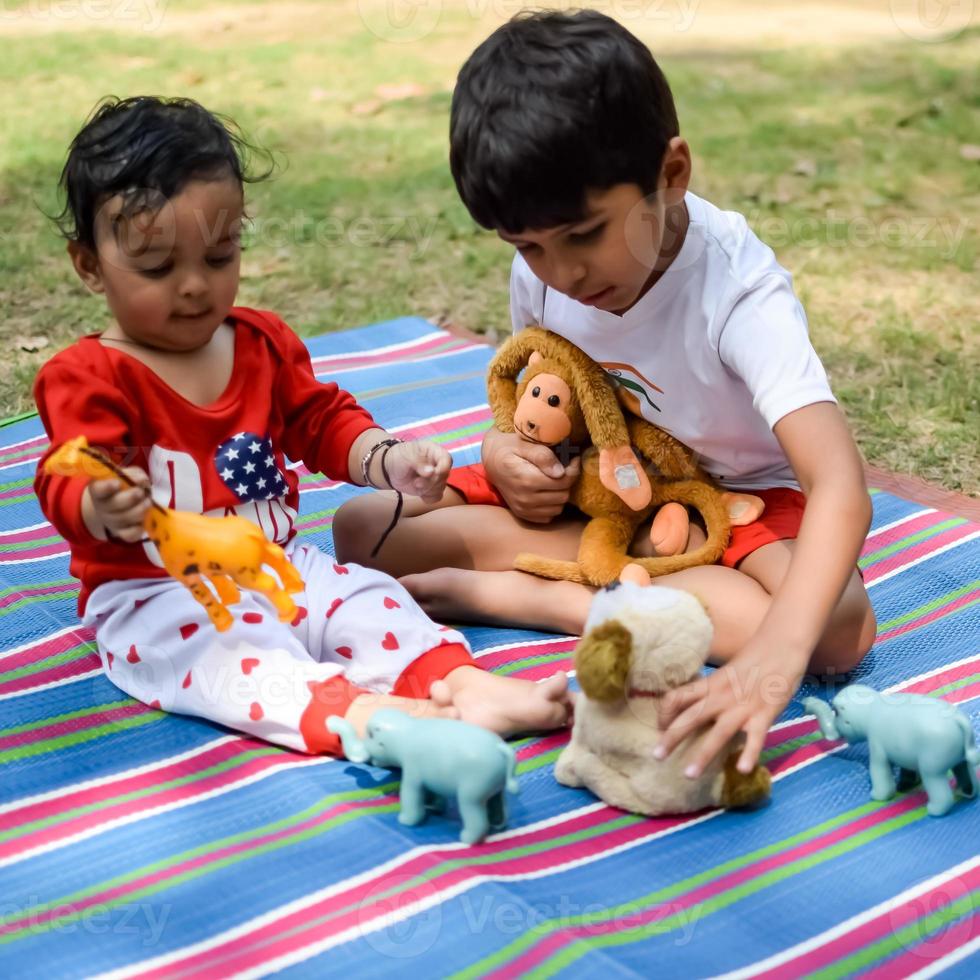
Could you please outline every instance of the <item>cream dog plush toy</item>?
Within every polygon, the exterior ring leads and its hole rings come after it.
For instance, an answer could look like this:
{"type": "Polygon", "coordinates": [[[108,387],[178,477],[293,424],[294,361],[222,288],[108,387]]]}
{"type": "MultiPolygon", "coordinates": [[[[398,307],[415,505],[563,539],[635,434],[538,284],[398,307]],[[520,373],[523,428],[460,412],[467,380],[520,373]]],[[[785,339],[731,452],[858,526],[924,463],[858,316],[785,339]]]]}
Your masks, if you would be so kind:
{"type": "Polygon", "coordinates": [[[689,737],[663,762],[652,757],[660,733],[659,718],[663,697],[671,690],[695,678],[706,661],[712,635],[712,625],[701,603],[688,593],[673,589],[617,582],[598,592],[593,600],[584,635],[575,653],[576,672],[583,693],[577,698],[572,739],[557,761],[555,775],[559,782],[572,787],[585,786],[611,806],[649,815],[692,812],[711,806],[743,807],[767,798],[771,786],[768,771],[759,765],[748,775],[735,769],[742,741],[734,738],[727,752],[720,753],[697,780],[684,776],[685,754],[704,732],[689,737]]]}

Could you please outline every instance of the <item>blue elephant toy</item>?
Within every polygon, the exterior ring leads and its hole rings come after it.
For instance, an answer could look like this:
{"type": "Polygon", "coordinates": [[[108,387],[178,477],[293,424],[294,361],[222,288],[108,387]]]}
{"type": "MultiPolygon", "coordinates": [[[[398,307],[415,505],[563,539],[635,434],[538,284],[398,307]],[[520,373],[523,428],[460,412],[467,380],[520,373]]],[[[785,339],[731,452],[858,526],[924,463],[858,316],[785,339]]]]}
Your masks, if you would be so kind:
{"type": "Polygon", "coordinates": [[[463,825],[460,839],[469,845],[483,840],[491,830],[501,830],[507,825],[505,791],[518,792],[513,749],[496,734],[468,723],[444,718],[416,718],[396,709],[385,708],[374,712],[367,725],[365,738],[360,740],[349,722],[335,714],[327,719],[327,729],[341,737],[346,756],[352,761],[402,769],[399,822],[414,826],[425,820],[427,810],[443,811],[445,798],[456,797],[463,825]]]}
{"type": "Polygon", "coordinates": [[[955,775],[957,788],[968,798],[976,797],[978,790],[977,768],[980,756],[969,719],[953,705],[941,699],[917,694],[882,693],[864,685],[850,685],[839,692],[830,704],[813,697],[804,699],[803,707],[817,717],[823,736],[833,740],[842,739],[850,743],[868,741],[872,799],[885,800],[922,782],[928,797],[927,812],[933,816],[944,816],[953,806],[954,796],[949,780],[949,770],[955,775]],[[893,766],[899,766],[899,776],[896,782],[893,766]]]}

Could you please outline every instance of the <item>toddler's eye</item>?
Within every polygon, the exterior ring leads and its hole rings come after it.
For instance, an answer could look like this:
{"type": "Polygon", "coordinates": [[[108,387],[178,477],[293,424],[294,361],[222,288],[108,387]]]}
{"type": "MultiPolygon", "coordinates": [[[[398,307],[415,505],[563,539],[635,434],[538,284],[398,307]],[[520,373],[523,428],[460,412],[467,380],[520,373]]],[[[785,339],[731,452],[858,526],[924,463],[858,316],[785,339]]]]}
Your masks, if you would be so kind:
{"type": "Polygon", "coordinates": [[[548,399],[549,406],[554,407],[558,407],[560,404],[560,400],[559,396],[555,395],[551,395],[548,399]]]}
{"type": "Polygon", "coordinates": [[[215,268],[220,268],[229,264],[233,259],[235,255],[229,255],[225,256],[212,257],[207,260],[209,265],[215,268]]]}
{"type": "Polygon", "coordinates": [[[139,270],[141,274],[147,277],[156,279],[165,277],[172,269],[172,264],[165,264],[157,267],[144,269],[139,270]]]}
{"type": "Polygon", "coordinates": [[[535,386],[531,391],[532,397],[537,398],[540,396],[540,387],[535,386]]]}

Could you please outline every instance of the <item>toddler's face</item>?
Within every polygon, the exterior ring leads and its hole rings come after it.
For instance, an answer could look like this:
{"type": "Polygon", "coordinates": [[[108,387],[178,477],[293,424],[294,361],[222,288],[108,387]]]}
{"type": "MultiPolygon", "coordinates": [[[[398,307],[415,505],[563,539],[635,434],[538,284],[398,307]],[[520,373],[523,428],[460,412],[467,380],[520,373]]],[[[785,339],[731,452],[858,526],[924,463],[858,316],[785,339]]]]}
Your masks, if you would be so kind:
{"type": "Polygon", "coordinates": [[[208,343],[233,304],[239,283],[240,247],[243,201],[240,186],[230,178],[212,181],[194,181],[156,210],[144,210],[127,216],[122,214],[122,198],[108,200],[97,215],[95,275],[84,279],[95,292],[103,292],[119,329],[127,338],[159,350],[190,352],[208,343]]]}
{"type": "Polygon", "coordinates": [[[606,311],[622,313],[636,302],[663,263],[663,254],[670,254],[674,245],[664,233],[668,197],[682,199],[682,195],[660,192],[645,197],[637,184],[618,184],[606,189],[587,192],[585,214],[581,221],[546,229],[525,229],[518,235],[499,234],[502,239],[515,246],[538,278],[548,286],[580,302],[606,311]]]}

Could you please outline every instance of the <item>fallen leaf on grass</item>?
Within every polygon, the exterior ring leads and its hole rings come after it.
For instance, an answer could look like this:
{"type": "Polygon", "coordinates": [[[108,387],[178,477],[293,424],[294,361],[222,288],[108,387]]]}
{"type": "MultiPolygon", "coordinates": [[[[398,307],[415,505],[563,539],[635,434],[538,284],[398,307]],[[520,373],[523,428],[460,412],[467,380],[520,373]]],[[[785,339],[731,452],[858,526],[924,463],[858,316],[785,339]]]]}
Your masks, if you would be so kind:
{"type": "Polygon", "coordinates": [[[49,342],[48,338],[43,336],[27,336],[19,335],[14,338],[13,342],[16,347],[25,352],[34,353],[48,346],[49,342]]]}

